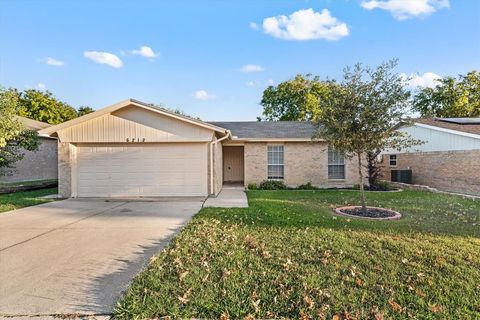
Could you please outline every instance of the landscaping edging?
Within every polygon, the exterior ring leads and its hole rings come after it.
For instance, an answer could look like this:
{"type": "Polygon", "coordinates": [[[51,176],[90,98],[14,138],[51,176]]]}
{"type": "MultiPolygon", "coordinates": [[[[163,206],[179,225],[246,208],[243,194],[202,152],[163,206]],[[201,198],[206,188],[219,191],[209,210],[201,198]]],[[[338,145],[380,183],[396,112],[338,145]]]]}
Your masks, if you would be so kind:
{"type": "Polygon", "coordinates": [[[351,210],[356,208],[360,208],[360,206],[346,206],[344,207],[334,208],[336,214],[339,215],[349,217],[365,219],[374,220],[397,220],[401,218],[402,216],[399,212],[392,210],[383,208],[375,207],[366,207],[368,208],[377,209],[392,213],[395,215],[388,217],[377,217],[379,218],[373,217],[366,217],[355,215],[353,215],[342,212],[342,210],[351,210]]]}
{"type": "Polygon", "coordinates": [[[425,185],[411,184],[402,183],[398,182],[395,182],[387,181],[391,184],[398,187],[411,190],[421,191],[425,191],[435,193],[450,195],[458,196],[462,197],[466,199],[476,200],[480,200],[480,196],[451,192],[444,191],[431,187],[425,185]]]}

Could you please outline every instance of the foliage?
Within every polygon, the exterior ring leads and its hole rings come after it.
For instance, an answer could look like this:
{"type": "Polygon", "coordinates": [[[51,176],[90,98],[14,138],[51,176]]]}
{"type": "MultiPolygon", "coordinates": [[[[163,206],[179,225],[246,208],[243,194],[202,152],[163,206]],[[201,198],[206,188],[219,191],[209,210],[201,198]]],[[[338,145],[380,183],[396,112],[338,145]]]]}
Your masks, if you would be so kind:
{"type": "Polygon", "coordinates": [[[0,175],[3,175],[8,168],[13,168],[15,163],[23,158],[24,154],[24,150],[32,151],[37,150],[40,143],[36,132],[31,130],[26,129],[24,125],[16,118],[15,114],[18,103],[18,96],[14,91],[2,89],[0,91],[0,175]]]}
{"type": "Polygon", "coordinates": [[[275,121],[279,120],[284,121],[312,121],[317,119],[321,111],[322,105],[318,103],[329,97],[331,88],[335,83],[331,81],[321,81],[318,76],[304,75],[298,74],[295,78],[281,83],[276,86],[270,86],[264,91],[261,103],[263,107],[263,119],[271,121],[275,121]]]}
{"type": "Polygon", "coordinates": [[[332,216],[332,207],[358,203],[356,192],[324,190],[311,192],[293,191],[248,191],[249,208],[204,208],[160,255],[151,259],[147,269],[136,277],[115,308],[115,319],[152,319],[167,316],[172,318],[221,319],[474,319],[480,318],[480,287],[478,283],[480,276],[480,202],[452,196],[416,191],[406,191],[399,193],[367,193],[368,201],[376,206],[396,209],[404,215],[399,221],[373,221],[332,216]]]}
{"type": "Polygon", "coordinates": [[[46,188],[48,189],[43,189],[31,191],[18,192],[7,194],[0,194],[0,212],[4,212],[21,208],[40,204],[50,202],[55,200],[53,199],[49,199],[41,198],[39,197],[53,194],[57,194],[58,192],[57,188],[46,188]]]}
{"type": "Polygon", "coordinates": [[[77,114],[79,117],[93,112],[96,111],[92,108],[87,106],[80,106],[78,109],[77,114]]]}
{"type": "Polygon", "coordinates": [[[307,182],[306,184],[299,185],[297,188],[297,189],[302,190],[317,190],[320,188],[313,186],[311,182],[307,182]]]}
{"type": "Polygon", "coordinates": [[[378,180],[374,182],[376,183],[374,184],[369,186],[369,190],[374,191],[390,191],[396,189],[392,187],[392,186],[388,181],[378,180]]]}
{"type": "MultiPolygon", "coordinates": [[[[388,181],[378,180],[375,184],[365,185],[364,186],[364,190],[375,191],[391,191],[396,189],[392,187],[392,186],[388,181]]],[[[357,184],[356,183],[353,187],[353,189],[359,190],[360,188],[361,187],[357,184]]]]}
{"type": "Polygon", "coordinates": [[[249,183],[247,187],[248,190],[258,190],[258,186],[254,183],[249,183]]]}
{"type": "Polygon", "coordinates": [[[196,120],[201,120],[201,118],[192,116],[181,109],[179,108],[171,108],[166,106],[162,104],[155,104],[151,103],[150,106],[158,109],[162,109],[168,112],[174,113],[179,115],[185,117],[196,120]]]}
{"type": "Polygon", "coordinates": [[[259,190],[283,190],[287,189],[287,188],[283,181],[279,180],[265,180],[261,182],[258,187],[259,190]]]}
{"type": "Polygon", "coordinates": [[[404,121],[408,106],[409,92],[404,89],[404,79],[394,71],[398,61],[392,60],[373,69],[357,64],[352,68],[347,67],[344,71],[343,79],[340,86],[333,87],[328,99],[321,101],[322,111],[316,124],[317,129],[316,136],[326,140],[330,145],[350,158],[357,156],[361,203],[363,210],[366,210],[365,196],[363,190],[363,156],[367,153],[390,148],[398,150],[420,142],[411,139],[406,133],[396,130],[404,121]]]}
{"type": "Polygon", "coordinates": [[[367,166],[366,164],[368,181],[370,186],[374,186],[378,184],[380,179],[382,175],[382,168],[381,164],[378,159],[379,156],[382,150],[379,149],[375,150],[366,152],[366,158],[367,166]]]}
{"type": "Polygon", "coordinates": [[[413,102],[413,109],[421,114],[422,117],[480,117],[480,71],[472,71],[464,75],[460,75],[457,79],[453,77],[448,77],[437,80],[438,84],[432,88],[422,88],[415,96],[413,102]]]}
{"type": "Polygon", "coordinates": [[[59,100],[49,91],[41,91],[32,89],[26,90],[20,93],[16,90],[10,88],[10,91],[15,92],[18,96],[17,114],[24,117],[52,124],[58,124],[72,119],[77,117],[77,111],[71,106],[66,103],[59,100]]]}

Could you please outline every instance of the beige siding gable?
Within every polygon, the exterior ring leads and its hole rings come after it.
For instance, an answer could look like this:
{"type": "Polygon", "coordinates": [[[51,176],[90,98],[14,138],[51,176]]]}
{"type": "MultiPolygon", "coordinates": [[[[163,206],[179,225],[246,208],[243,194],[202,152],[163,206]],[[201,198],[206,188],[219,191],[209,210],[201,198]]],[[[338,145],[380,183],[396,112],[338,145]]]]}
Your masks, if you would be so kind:
{"type": "Polygon", "coordinates": [[[147,110],[133,106],[115,111],[111,114],[106,114],[58,131],[58,137],[61,142],[125,142],[134,140],[134,142],[176,142],[199,141],[210,141],[214,130],[201,127],[147,110]]]}

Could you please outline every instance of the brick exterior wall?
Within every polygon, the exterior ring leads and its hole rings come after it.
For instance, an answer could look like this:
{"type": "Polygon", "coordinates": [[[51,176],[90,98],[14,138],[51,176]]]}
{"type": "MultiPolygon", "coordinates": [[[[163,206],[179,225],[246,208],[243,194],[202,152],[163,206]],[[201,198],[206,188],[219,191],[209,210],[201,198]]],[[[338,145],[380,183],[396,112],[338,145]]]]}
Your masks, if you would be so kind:
{"type": "Polygon", "coordinates": [[[221,143],[217,143],[214,148],[214,191],[215,195],[219,195],[217,194],[221,191],[223,184],[223,148],[221,143]]]}
{"type": "MultiPolygon", "coordinates": [[[[212,195],[217,196],[220,192],[223,185],[223,152],[222,143],[220,142],[213,145],[213,160],[214,190],[213,188],[214,194],[212,195]]],[[[212,193],[211,192],[210,167],[210,146],[208,146],[209,150],[208,151],[208,165],[207,169],[208,181],[207,183],[208,187],[208,194],[212,193]]]]}
{"type": "MultiPolygon", "coordinates": [[[[286,143],[279,143],[284,145],[284,183],[292,188],[310,181],[315,186],[324,188],[337,187],[349,187],[358,183],[358,174],[355,159],[350,160],[346,159],[346,175],[345,180],[328,180],[328,144],[320,142],[284,142],[286,143]]],[[[267,179],[267,143],[261,143],[247,142],[245,146],[245,185],[252,183],[258,184],[267,179]]]]}
{"type": "Polygon", "coordinates": [[[65,197],[71,197],[72,195],[71,180],[72,182],[72,160],[75,146],[69,143],[64,142],[60,142],[58,145],[58,180],[59,178],[58,190],[59,194],[65,197]]]}
{"type": "Polygon", "coordinates": [[[390,170],[395,169],[399,170],[406,169],[412,169],[412,174],[413,184],[425,185],[436,188],[443,191],[476,195],[480,195],[480,150],[470,150],[466,151],[451,151],[433,152],[401,153],[397,154],[397,167],[389,167],[389,155],[384,155],[382,165],[384,179],[389,180],[391,177],[390,170]]]}
{"type": "Polygon", "coordinates": [[[16,182],[27,181],[56,179],[58,179],[57,162],[57,140],[55,139],[40,138],[41,143],[37,151],[24,151],[24,158],[15,163],[15,169],[9,169],[4,176],[0,176],[0,181],[5,182],[16,182]]]}

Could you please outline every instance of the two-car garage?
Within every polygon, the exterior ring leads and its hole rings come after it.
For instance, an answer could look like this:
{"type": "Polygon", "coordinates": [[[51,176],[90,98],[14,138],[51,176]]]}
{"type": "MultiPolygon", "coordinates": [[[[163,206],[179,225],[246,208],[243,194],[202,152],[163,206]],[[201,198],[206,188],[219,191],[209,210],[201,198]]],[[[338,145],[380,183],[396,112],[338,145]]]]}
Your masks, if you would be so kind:
{"type": "Polygon", "coordinates": [[[59,193],[66,197],[147,197],[180,196],[206,196],[216,190],[214,176],[218,168],[213,164],[223,160],[214,155],[214,140],[229,136],[229,132],[225,129],[194,119],[187,117],[134,100],[127,100],[122,102],[61,124],[41,130],[40,134],[57,137],[59,142],[59,193]]]}
{"type": "Polygon", "coordinates": [[[124,144],[81,144],[77,146],[76,182],[77,186],[76,197],[90,197],[167,196],[205,196],[207,192],[207,143],[153,143],[140,145],[124,144]]]}

